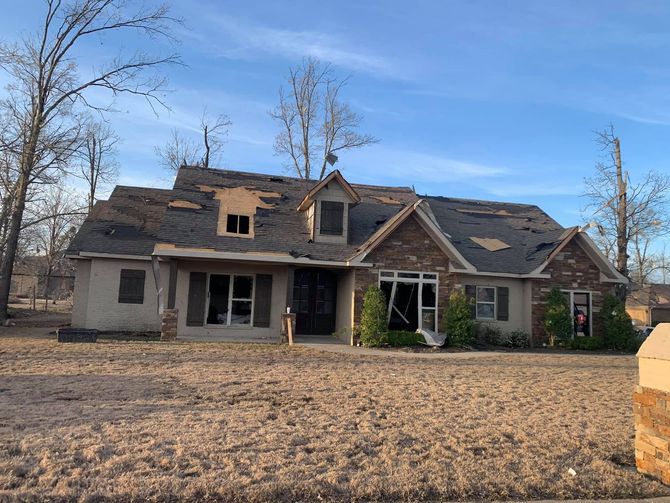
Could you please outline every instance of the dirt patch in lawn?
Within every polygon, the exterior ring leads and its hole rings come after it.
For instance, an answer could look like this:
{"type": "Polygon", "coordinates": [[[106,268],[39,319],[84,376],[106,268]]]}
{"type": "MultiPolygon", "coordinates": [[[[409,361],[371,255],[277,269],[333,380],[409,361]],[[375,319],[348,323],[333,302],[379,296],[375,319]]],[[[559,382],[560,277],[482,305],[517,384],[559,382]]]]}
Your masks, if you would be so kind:
{"type": "Polygon", "coordinates": [[[59,344],[49,339],[3,338],[0,348],[0,500],[190,500],[194,501],[359,500],[590,498],[646,497],[670,494],[669,489],[634,472],[633,430],[631,396],[637,373],[634,357],[538,355],[505,355],[474,360],[431,360],[365,357],[324,353],[297,347],[210,344],[106,342],[85,345],[59,344]]]}

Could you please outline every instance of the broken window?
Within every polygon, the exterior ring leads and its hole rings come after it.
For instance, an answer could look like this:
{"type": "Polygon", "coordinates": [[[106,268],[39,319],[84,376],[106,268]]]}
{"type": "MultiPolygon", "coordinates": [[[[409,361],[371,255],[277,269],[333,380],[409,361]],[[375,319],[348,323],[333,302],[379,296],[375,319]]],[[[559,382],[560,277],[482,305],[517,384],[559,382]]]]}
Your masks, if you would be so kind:
{"type": "Polygon", "coordinates": [[[233,234],[240,234],[249,235],[250,217],[246,215],[242,215],[228,214],[227,219],[226,232],[233,234]]]}
{"type": "Polygon", "coordinates": [[[320,234],[324,235],[341,236],[343,233],[344,226],[343,222],[344,218],[344,203],[335,201],[321,201],[320,204],[321,208],[320,221],[320,234]]]}
{"type": "Polygon", "coordinates": [[[591,334],[592,313],[591,298],[590,292],[562,291],[573,313],[573,336],[577,337],[588,336],[591,334]]]}
{"type": "Polygon", "coordinates": [[[495,318],[496,287],[482,287],[478,286],[476,292],[476,318],[484,320],[494,320],[495,318]]]}
{"type": "Polygon", "coordinates": [[[216,325],[250,325],[253,311],[253,288],[254,280],[253,276],[241,275],[209,274],[209,298],[207,320],[207,324],[216,325]]]}
{"type": "Polygon", "coordinates": [[[424,328],[437,331],[437,274],[413,272],[380,271],[380,287],[384,293],[387,300],[387,317],[390,330],[405,330],[414,331],[418,328],[424,328]]]}

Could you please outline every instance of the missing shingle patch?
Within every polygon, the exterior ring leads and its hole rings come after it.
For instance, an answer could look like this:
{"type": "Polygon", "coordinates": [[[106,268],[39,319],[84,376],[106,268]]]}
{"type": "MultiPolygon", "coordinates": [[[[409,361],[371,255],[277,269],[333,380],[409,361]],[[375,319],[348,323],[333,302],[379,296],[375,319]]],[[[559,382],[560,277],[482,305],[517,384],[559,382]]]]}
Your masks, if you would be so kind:
{"type": "Polygon", "coordinates": [[[493,252],[505,249],[511,248],[511,246],[498,239],[494,238],[490,238],[470,237],[469,239],[475,243],[489,251],[493,252]]]}
{"type": "Polygon", "coordinates": [[[171,200],[167,205],[172,208],[189,209],[202,209],[202,206],[199,204],[184,200],[171,200]]]}
{"type": "Polygon", "coordinates": [[[231,234],[227,232],[227,218],[228,214],[242,215],[249,216],[249,235],[232,234],[236,237],[248,237],[250,238],[254,236],[254,217],[258,209],[270,209],[275,207],[274,203],[268,203],[263,199],[272,198],[279,198],[283,195],[279,193],[259,190],[249,187],[218,188],[205,185],[197,185],[198,189],[203,192],[213,193],[213,199],[219,201],[219,209],[217,229],[217,235],[227,236],[231,234]]]}

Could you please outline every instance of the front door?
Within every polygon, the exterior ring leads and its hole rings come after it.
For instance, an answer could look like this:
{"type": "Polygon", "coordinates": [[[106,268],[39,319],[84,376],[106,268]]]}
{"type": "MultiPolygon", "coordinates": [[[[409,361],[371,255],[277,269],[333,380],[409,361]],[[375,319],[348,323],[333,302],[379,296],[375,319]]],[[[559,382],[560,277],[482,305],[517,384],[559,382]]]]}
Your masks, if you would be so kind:
{"type": "Polygon", "coordinates": [[[321,269],[299,269],[294,272],[293,309],[296,314],[296,335],[331,335],[335,330],[336,295],[337,287],[337,276],[330,271],[321,269]]]}

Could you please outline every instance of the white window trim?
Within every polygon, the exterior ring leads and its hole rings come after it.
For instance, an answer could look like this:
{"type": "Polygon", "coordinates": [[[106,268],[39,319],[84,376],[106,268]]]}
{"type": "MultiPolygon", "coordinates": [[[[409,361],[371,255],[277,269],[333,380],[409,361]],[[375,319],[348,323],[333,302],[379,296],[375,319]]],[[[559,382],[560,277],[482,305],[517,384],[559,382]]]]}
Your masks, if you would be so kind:
{"type": "Polygon", "coordinates": [[[589,336],[593,337],[593,292],[588,290],[579,290],[561,289],[561,292],[569,294],[569,308],[572,321],[573,325],[572,332],[572,340],[577,336],[574,329],[574,294],[589,294],[589,312],[588,316],[589,326],[589,336]]]}
{"type": "MultiPolygon", "coordinates": [[[[439,274],[431,272],[400,270],[380,270],[378,274],[378,287],[381,287],[381,282],[384,281],[394,283],[393,290],[396,288],[396,283],[415,283],[419,285],[418,294],[417,310],[419,328],[423,328],[423,310],[434,310],[434,327],[430,329],[438,332],[439,284],[439,274]],[[435,307],[423,306],[422,289],[422,284],[436,284],[435,299],[435,307]],[[399,273],[408,274],[415,274],[419,277],[411,278],[399,277],[399,273]]],[[[389,302],[387,315],[390,319],[391,306],[389,302]]]]}
{"type": "Polygon", "coordinates": [[[207,284],[206,291],[207,293],[205,307],[205,326],[209,328],[253,328],[254,324],[254,297],[256,286],[256,274],[250,273],[243,273],[213,272],[207,274],[207,284]],[[208,314],[210,303],[210,280],[212,275],[229,276],[229,291],[227,311],[227,318],[225,324],[211,324],[207,323],[208,314]],[[232,312],[232,301],[240,301],[251,302],[251,318],[249,324],[231,324],[232,312]],[[252,290],[250,299],[233,297],[234,277],[252,277],[252,290]]]}
{"type": "Polygon", "coordinates": [[[497,321],[497,287],[490,285],[472,285],[475,286],[475,316],[476,320],[487,321],[497,321]],[[484,304],[493,304],[493,316],[489,318],[490,317],[480,317],[477,308],[479,303],[484,304]],[[489,288],[494,290],[494,294],[493,301],[480,301],[478,297],[479,297],[479,288],[489,288]]]}

